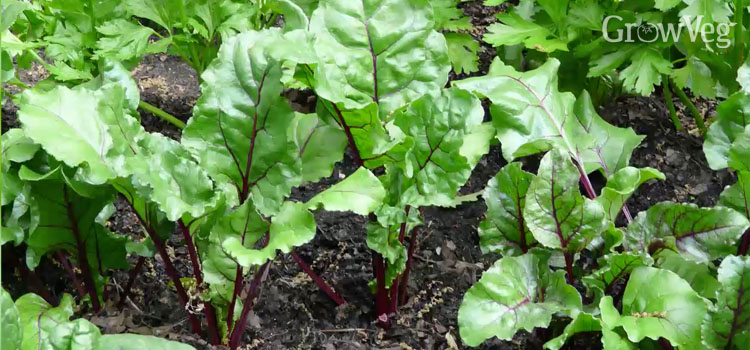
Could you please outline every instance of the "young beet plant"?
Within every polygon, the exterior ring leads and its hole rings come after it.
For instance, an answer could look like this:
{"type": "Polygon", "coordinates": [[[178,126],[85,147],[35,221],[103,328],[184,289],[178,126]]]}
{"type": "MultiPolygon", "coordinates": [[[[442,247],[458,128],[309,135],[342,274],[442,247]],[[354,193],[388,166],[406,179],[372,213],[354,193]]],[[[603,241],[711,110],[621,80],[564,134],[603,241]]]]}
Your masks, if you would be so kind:
{"type": "MultiPolygon", "coordinates": [[[[193,332],[202,334],[201,311],[205,316],[208,340],[214,344],[226,343],[233,349],[240,345],[247,318],[278,249],[286,253],[312,239],[316,230],[311,209],[350,210],[363,214],[372,212],[386,194],[376,176],[362,168],[341,182],[304,203],[285,200],[293,187],[331,174],[334,163],[341,159],[347,138],[342,131],[313,115],[296,114],[281,96],[282,63],[288,59],[305,60],[285,52],[306,33],[272,30],[244,33],[227,41],[204,76],[203,92],[180,143],[143,130],[134,115],[139,93],[128,72],[117,64],[108,64],[99,78],[73,89],[58,87],[49,91],[29,90],[23,94],[19,118],[23,127],[3,134],[3,178],[3,205],[11,209],[3,211],[3,243],[25,244],[27,251],[26,265],[33,269],[42,257],[55,252],[77,287],[79,277],[84,281],[79,297],[88,299],[96,311],[101,307],[107,269],[127,268],[127,252],[141,256],[137,267],[143,266],[142,259],[158,253],[186,311],[193,332]],[[119,194],[132,208],[148,239],[136,243],[124,236],[112,234],[103,224],[111,212],[115,194],[119,194]],[[193,275],[188,285],[173,265],[167,242],[176,225],[184,241],[191,261],[193,275]]],[[[339,303],[345,302],[296,256],[299,264],[339,303]]],[[[137,276],[138,268],[131,270],[131,279],[137,276]]]]}
{"type": "Polygon", "coordinates": [[[493,120],[506,160],[546,151],[536,175],[523,171],[520,163],[513,162],[505,166],[490,182],[483,196],[488,206],[487,218],[480,223],[480,245],[484,252],[499,252],[504,254],[465,295],[458,316],[460,334],[465,344],[475,346],[492,337],[510,340],[517,331],[549,326],[553,316],[570,318],[571,322],[543,347],[557,350],[564,346],[568,338],[579,332],[601,332],[604,349],[632,349],[650,347],[689,349],[737,349],[748,334],[748,297],[750,262],[747,257],[735,256],[740,238],[750,224],[743,214],[725,207],[701,208],[691,204],[659,203],[632,220],[624,204],[640,184],[650,179],[663,179],[664,175],[653,169],[638,169],[627,166],[632,151],[642,139],[630,130],[610,126],[596,114],[586,92],[576,99],[571,94],[557,92],[556,61],[552,60],[536,70],[519,73],[496,60],[488,76],[459,81],[454,84],[490,98],[493,120]],[[598,197],[588,183],[588,172],[599,170],[608,180],[598,197]],[[598,258],[593,270],[574,266],[583,254],[598,258]],[[614,221],[621,210],[628,224],[625,228],[615,227],[614,221]],[[590,198],[584,198],[579,191],[580,182],[590,198]],[[721,260],[717,277],[714,263],[721,260]],[[553,272],[551,266],[564,268],[553,272]]]}
{"type": "Polygon", "coordinates": [[[384,197],[367,224],[367,243],[372,252],[376,315],[380,326],[389,327],[390,318],[407,299],[409,272],[422,220],[420,208],[427,206],[452,206],[458,190],[466,181],[482,154],[487,152],[493,128],[482,123],[483,110],[479,100],[468,92],[454,88],[444,89],[450,67],[445,40],[442,35],[434,31],[433,8],[423,1],[394,0],[382,2],[366,1],[359,3],[344,1],[322,1],[310,20],[310,32],[314,35],[312,46],[317,58],[317,65],[297,65],[297,75],[304,84],[313,89],[319,98],[318,114],[341,128],[358,165],[371,169],[382,169],[380,180],[385,191],[384,197]]]}

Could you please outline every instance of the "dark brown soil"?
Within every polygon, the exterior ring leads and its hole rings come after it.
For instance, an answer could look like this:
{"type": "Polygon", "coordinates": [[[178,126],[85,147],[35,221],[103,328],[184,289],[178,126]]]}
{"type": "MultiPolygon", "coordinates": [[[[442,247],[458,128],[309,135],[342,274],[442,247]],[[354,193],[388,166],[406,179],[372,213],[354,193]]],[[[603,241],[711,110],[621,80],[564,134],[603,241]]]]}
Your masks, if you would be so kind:
{"type": "MultiPolygon", "coordinates": [[[[280,256],[275,260],[249,323],[245,339],[250,349],[450,349],[453,342],[463,349],[457,329],[456,316],[463,294],[499,256],[481,255],[476,228],[486,209],[481,199],[452,209],[424,208],[426,226],[420,236],[409,290],[410,302],[399,310],[397,325],[387,332],[378,329],[373,322],[373,297],[367,286],[372,274],[370,252],[365,243],[365,218],[351,214],[320,211],[316,213],[318,233],[315,239],[296,251],[350,303],[339,308],[308,279],[289,256],[280,256]]],[[[628,203],[633,215],[660,201],[684,201],[707,205],[714,203],[723,187],[735,181],[729,173],[709,170],[703,153],[701,136],[674,131],[661,95],[647,98],[625,97],[601,108],[602,117],[617,125],[632,127],[647,138],[634,153],[631,164],[638,167],[653,166],[666,174],[667,181],[653,181],[643,186],[628,203]]],[[[110,304],[101,315],[84,315],[111,333],[128,332],[151,334],[191,343],[199,349],[210,349],[206,342],[189,333],[185,311],[175,307],[180,304],[159,259],[147,260],[132,296],[133,302],[127,304],[123,313],[110,304]]],[[[176,57],[157,55],[149,57],[133,71],[144,100],[184,120],[188,119],[199,93],[198,80],[194,71],[176,57]]],[[[481,190],[489,179],[504,165],[499,146],[493,146],[477,167],[462,193],[471,193],[481,190]]],[[[532,333],[521,332],[511,341],[488,340],[480,349],[538,349],[552,334],[540,331],[532,333]]],[[[332,176],[317,183],[303,186],[293,192],[293,199],[306,199],[326,188],[354,170],[352,159],[348,156],[336,168],[332,176]]],[[[460,4],[477,28],[475,36],[479,39],[500,8],[486,8],[480,0],[460,4]]],[[[124,204],[117,202],[117,211],[110,221],[110,230],[141,238],[142,233],[135,217],[124,204]]],[[[146,113],[142,113],[142,122],[148,130],[161,132],[173,138],[179,138],[178,129],[146,113]]],[[[189,262],[184,245],[175,234],[171,241],[177,267],[182,276],[190,276],[189,262]]],[[[595,336],[576,336],[572,349],[600,349],[599,341],[595,336]]],[[[14,106],[3,104],[2,131],[17,125],[14,106]]],[[[57,295],[72,288],[65,288],[64,276],[51,274],[43,277],[57,295]]],[[[484,74],[496,51],[483,44],[479,74],[484,74]]],[[[117,295],[127,280],[127,272],[118,272],[113,277],[110,295],[117,295]]],[[[713,107],[707,102],[700,104],[708,116],[713,107]]],[[[3,285],[13,284],[4,270],[3,285]]],[[[682,122],[690,129],[695,128],[686,117],[682,122]]]]}

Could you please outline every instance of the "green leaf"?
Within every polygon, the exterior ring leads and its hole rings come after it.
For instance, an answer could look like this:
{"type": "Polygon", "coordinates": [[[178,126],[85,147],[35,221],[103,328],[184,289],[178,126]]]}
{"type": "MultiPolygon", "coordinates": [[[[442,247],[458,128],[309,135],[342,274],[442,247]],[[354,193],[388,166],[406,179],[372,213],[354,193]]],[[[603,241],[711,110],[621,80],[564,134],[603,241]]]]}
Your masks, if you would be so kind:
{"type": "Polygon", "coordinates": [[[627,89],[641,95],[646,96],[650,95],[654,89],[654,85],[660,85],[662,74],[672,74],[672,63],[662,57],[661,53],[654,49],[647,47],[643,47],[634,52],[629,66],[622,70],[621,75],[623,78],[623,86],[627,89]]]}
{"type": "MultiPolygon", "coordinates": [[[[134,0],[123,3],[125,9],[130,15],[148,19],[156,23],[169,32],[171,32],[177,23],[176,17],[180,14],[179,7],[180,2],[176,0],[134,0]]],[[[184,22],[182,25],[186,25],[184,22]]]]}
{"type": "Polygon", "coordinates": [[[126,19],[118,18],[107,22],[97,27],[96,30],[103,35],[97,43],[94,58],[95,59],[102,57],[111,57],[115,59],[123,61],[141,57],[147,52],[149,39],[155,32],[150,28],[146,26],[141,26],[126,19]]]}
{"type": "Polygon", "coordinates": [[[662,337],[670,341],[673,346],[677,346],[681,349],[701,349],[700,340],[700,323],[709,303],[692,290],[689,284],[671,271],[648,267],[639,267],[632,271],[622,299],[622,315],[617,310],[612,303],[612,297],[606,296],[600,302],[600,307],[603,327],[610,330],[620,327],[624,329],[630,342],[638,342],[646,338],[656,340],[662,337]]]}
{"type": "Polygon", "coordinates": [[[607,123],[596,111],[588,91],[584,90],[575,101],[574,113],[585,132],[593,138],[593,143],[591,149],[580,150],[582,159],[586,165],[586,171],[590,172],[600,168],[607,178],[628,166],[632,153],[645,137],[635,133],[632,128],[620,128],[607,123]]]}
{"type": "Polygon", "coordinates": [[[435,30],[450,30],[454,31],[459,30],[468,30],[473,29],[468,17],[463,17],[463,11],[457,7],[460,0],[430,0],[430,4],[434,11],[435,30]]]}
{"type": "Polygon", "coordinates": [[[0,309],[2,325],[0,329],[2,336],[0,340],[0,350],[14,350],[20,348],[23,336],[22,331],[22,327],[19,313],[13,302],[9,293],[4,289],[0,289],[0,309]]]}
{"type": "Polygon", "coordinates": [[[306,203],[309,209],[323,208],[329,211],[351,211],[360,215],[366,215],[376,210],[382,202],[386,194],[381,183],[375,175],[364,167],[360,167],[359,169],[342,181],[337,183],[315,196],[306,203]]]}
{"type": "Polygon", "coordinates": [[[445,38],[434,30],[433,9],[426,0],[387,0],[383,1],[367,0],[356,2],[345,0],[322,0],[310,21],[310,30],[315,36],[315,49],[319,58],[315,73],[315,91],[321,97],[336,104],[340,104],[344,109],[361,109],[373,102],[378,104],[378,115],[382,120],[393,111],[429,91],[445,86],[450,68],[445,38]]]}
{"type": "Polygon", "coordinates": [[[484,272],[479,282],[470,288],[464,296],[458,313],[459,333],[464,343],[469,346],[477,346],[485,340],[494,337],[505,340],[510,340],[519,329],[531,331],[536,327],[547,327],[553,314],[562,312],[575,317],[581,307],[581,299],[579,293],[571,286],[566,284],[563,271],[552,272],[548,269],[546,261],[542,261],[532,253],[517,257],[505,257],[499,260],[488,270],[484,272]]]}
{"type": "Polygon", "coordinates": [[[704,263],[734,253],[736,249],[735,244],[742,234],[750,225],[747,218],[732,209],[719,207],[709,208],[702,208],[692,204],[682,204],[663,202],[650,207],[646,212],[641,212],[630,224],[627,229],[624,241],[624,248],[629,251],[642,252],[647,252],[653,255],[664,249],[676,249],[684,257],[700,263],[704,263]]]}
{"type": "Polygon", "coordinates": [[[467,74],[478,71],[478,53],[480,50],[480,45],[471,35],[464,33],[446,33],[444,34],[447,46],[447,52],[454,72],[458,74],[465,73],[467,74]]]}
{"type": "Polygon", "coordinates": [[[580,175],[576,167],[565,152],[557,150],[552,150],[545,155],[540,164],[537,177],[532,180],[528,192],[529,197],[523,212],[529,228],[537,241],[549,248],[561,249],[565,252],[574,254],[586,247],[590,241],[606,230],[608,223],[604,209],[598,202],[582,198],[578,186],[580,175]]]}
{"type": "Polygon", "coordinates": [[[231,237],[222,243],[222,248],[226,251],[242,266],[247,267],[261,265],[276,256],[278,249],[284,253],[288,253],[295,247],[300,246],[308,242],[314,238],[316,230],[314,216],[306,208],[304,204],[286,201],[282,206],[280,212],[272,218],[269,233],[269,240],[267,245],[261,249],[247,249],[237,237],[231,237]]]}
{"type": "Polygon", "coordinates": [[[339,128],[329,125],[324,124],[322,120],[317,115],[311,114],[303,114],[297,113],[293,122],[296,124],[296,128],[290,130],[294,133],[294,137],[302,163],[302,181],[307,182],[312,182],[331,175],[334,164],[342,159],[345,147],[347,146],[347,138],[345,133],[339,128]]]}
{"type": "Polygon", "coordinates": [[[731,145],[739,135],[745,132],[746,126],[750,125],[750,94],[735,93],[725,101],[719,104],[717,108],[718,120],[710,125],[703,147],[704,152],[708,161],[710,167],[715,170],[719,170],[728,167],[729,157],[729,153],[731,145]]]}
{"type": "Polygon", "coordinates": [[[692,289],[696,291],[701,296],[708,299],[714,299],[716,291],[719,287],[719,284],[713,273],[714,267],[707,264],[702,264],[686,259],[676,252],[670,251],[663,251],[659,256],[657,260],[656,267],[669,270],[675,273],[691,285],[692,289]]]}
{"type": "Polygon", "coordinates": [[[682,0],[655,0],[655,4],[654,7],[659,10],[665,12],[673,8],[682,2],[682,0]]]}
{"type": "Polygon", "coordinates": [[[473,134],[474,128],[482,124],[483,112],[479,99],[470,93],[456,88],[450,88],[427,94],[394,113],[393,124],[400,128],[402,142],[395,146],[388,154],[403,170],[404,175],[415,183],[400,194],[400,202],[411,206],[450,205],[458,190],[468,179],[475,164],[471,164],[467,158],[476,159],[489,150],[476,148],[478,155],[468,155],[462,152],[462,146],[476,136],[473,134]]]}
{"type": "Polygon", "coordinates": [[[98,350],[134,350],[149,349],[172,350],[195,350],[195,348],[188,345],[151,336],[131,334],[110,334],[101,336],[96,348],[98,350]]]}
{"type": "Polygon", "coordinates": [[[568,51],[567,42],[556,37],[550,30],[535,23],[525,20],[515,13],[503,13],[497,16],[500,22],[492,24],[488,28],[483,40],[496,47],[514,45],[523,43],[526,48],[543,52],[568,51]]]}
{"type": "MultiPolygon", "coordinates": [[[[697,21],[698,16],[701,16],[703,19],[702,23],[723,23],[730,22],[732,13],[726,1],[719,0],[682,0],[688,6],[681,10],[679,14],[682,17],[687,16],[691,18],[693,22],[697,21]]],[[[701,23],[702,28],[704,28],[701,23]]]]}
{"type": "Polygon", "coordinates": [[[15,305],[19,313],[23,332],[23,341],[19,350],[97,350],[96,345],[101,336],[99,330],[95,325],[84,319],[69,320],[73,313],[73,303],[72,298],[69,294],[64,295],[58,307],[53,307],[36,294],[26,294],[16,300],[15,305]]]}
{"type": "Polygon", "coordinates": [[[282,76],[282,66],[279,54],[294,44],[276,28],[260,32],[246,32],[225,41],[222,45],[217,57],[203,74],[202,95],[196,105],[193,116],[188,122],[183,134],[182,143],[198,156],[200,164],[217,183],[220,188],[227,189],[234,186],[236,193],[235,205],[251,197],[259,211],[267,216],[278,211],[284,198],[290,194],[291,188],[302,183],[302,168],[300,147],[296,144],[299,140],[290,129],[298,129],[294,122],[295,115],[281,94],[283,86],[280,80],[282,76]]]}
{"type": "Polygon", "coordinates": [[[750,220],[750,172],[744,172],[737,172],[738,182],[724,189],[720,196],[719,205],[733,209],[740,213],[744,214],[750,220]]]}
{"type": "Polygon", "coordinates": [[[737,138],[733,141],[729,151],[729,159],[728,166],[731,168],[741,172],[750,172],[750,126],[746,126],[745,132],[737,136],[737,138]]]}
{"type": "Polygon", "coordinates": [[[600,300],[604,295],[611,294],[611,288],[618,282],[626,279],[633,269],[642,266],[648,266],[652,265],[654,261],[650,256],[644,254],[626,253],[614,253],[603,256],[598,262],[601,267],[593,272],[589,275],[583,277],[582,281],[589,291],[593,291],[596,298],[595,300],[600,300]]]}
{"type": "Polygon", "coordinates": [[[748,306],[750,302],[750,257],[729,256],[722,261],[717,275],[721,286],[716,294],[717,302],[709,311],[704,318],[702,326],[703,344],[707,350],[734,349],[738,350],[743,348],[750,334],[750,310],[748,306]]]}
{"type": "Polygon", "coordinates": [[[86,90],[71,90],[63,86],[59,86],[48,92],[39,92],[32,89],[25,91],[21,98],[21,107],[18,112],[18,117],[23,127],[26,136],[42,146],[45,150],[57,159],[72,167],[81,166],[82,176],[92,183],[97,184],[103,183],[114,175],[104,160],[107,151],[112,148],[113,140],[104,121],[100,118],[98,109],[99,101],[94,92],[86,90]]]}
{"type": "Polygon", "coordinates": [[[688,88],[696,95],[712,99],[716,97],[716,82],[712,77],[711,70],[707,65],[694,56],[687,57],[687,61],[684,67],[673,70],[672,77],[677,87],[681,89],[688,88]]]}
{"type": "Polygon", "coordinates": [[[521,255],[537,243],[528,228],[523,216],[523,210],[525,206],[527,192],[534,175],[522,170],[521,163],[513,162],[503,167],[489,182],[482,196],[487,206],[486,218],[479,223],[479,243],[483,253],[498,252],[506,256],[521,255]]]}
{"type": "Polygon", "coordinates": [[[643,168],[625,167],[618,171],[608,179],[607,184],[601,191],[601,195],[595,199],[605,208],[608,219],[613,222],[622,208],[624,204],[637,189],[642,184],[649,180],[654,179],[666,180],[666,176],[658,170],[651,168],[643,168]]]}
{"type": "MultiPolygon", "coordinates": [[[[2,167],[3,171],[7,171],[11,166],[11,162],[18,163],[22,163],[33,158],[40,146],[27,137],[22,129],[14,128],[2,134],[0,141],[2,145],[2,167]]],[[[8,204],[3,201],[3,205],[8,204]]]]}
{"type": "Polygon", "coordinates": [[[586,332],[596,332],[601,331],[601,324],[599,320],[592,315],[584,312],[581,312],[565,327],[562,334],[544,343],[543,347],[546,349],[557,350],[563,347],[569,338],[576,334],[586,332]]]}

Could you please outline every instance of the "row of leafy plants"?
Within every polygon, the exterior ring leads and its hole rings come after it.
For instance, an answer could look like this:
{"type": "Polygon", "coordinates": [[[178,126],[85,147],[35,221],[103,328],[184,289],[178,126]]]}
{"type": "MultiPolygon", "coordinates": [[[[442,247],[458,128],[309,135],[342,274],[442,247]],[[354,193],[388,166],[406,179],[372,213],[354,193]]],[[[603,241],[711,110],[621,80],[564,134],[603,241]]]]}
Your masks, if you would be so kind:
{"type": "MultiPolygon", "coordinates": [[[[483,40],[498,48],[498,56],[519,70],[537,68],[551,56],[561,61],[560,89],[578,94],[583,90],[588,90],[596,105],[607,103],[624,92],[646,96],[651,94],[660,85],[673,122],[678,130],[684,129],[677,116],[672,98],[672,90],[693,117],[700,132],[706,133],[706,125],[702,114],[682,89],[688,89],[694,96],[712,99],[725,98],[739,90],[737,74],[748,74],[743,65],[747,57],[750,2],[746,0],[727,0],[685,1],[677,0],[635,1],[581,0],[546,1],[520,0],[518,5],[497,16],[499,22],[489,26],[483,40]]],[[[505,0],[486,0],[486,5],[498,5],[505,0]]]]}
{"type": "MultiPolygon", "coordinates": [[[[315,236],[314,210],[351,211],[368,217],[367,244],[371,250],[376,321],[385,328],[408,297],[408,278],[423,219],[421,207],[454,206],[467,198],[455,196],[494,138],[500,141],[506,161],[546,152],[537,175],[524,172],[518,162],[504,167],[483,193],[489,211],[479,230],[481,248],[504,255],[465,296],[458,318],[463,342],[475,346],[490,337],[510,338],[516,330],[547,326],[553,315],[565,314],[574,320],[550,346],[559,347],[575,332],[601,331],[606,348],[626,347],[663,338],[680,348],[726,341],[715,348],[737,348],[747,334],[746,296],[748,267],[746,242],[738,253],[735,245],[747,228],[747,175],[722,195],[722,207],[702,208],[687,204],[661,203],[632,219],[624,203],[643,181],[665,177],[656,170],[628,167],[631,152],[643,139],[631,130],[612,126],[598,116],[588,92],[576,95],[558,90],[558,59],[552,58],[536,69],[520,72],[496,59],[487,76],[455,81],[446,89],[451,63],[450,39],[435,29],[462,29],[439,23],[441,18],[461,22],[456,13],[438,15],[439,6],[416,0],[364,1],[322,0],[314,11],[298,10],[283,29],[240,30],[238,35],[224,37],[215,58],[202,71],[201,96],[179,142],[142,130],[136,108],[143,105],[127,67],[108,56],[98,60],[95,79],[29,88],[18,97],[20,128],[3,133],[2,243],[26,248],[17,267],[33,281],[33,270],[43,258],[57,258],[77,288],[78,299],[99,310],[112,269],[129,269],[127,255],[139,257],[130,274],[134,281],[144,260],[159,254],[193,329],[212,343],[239,348],[248,317],[278,252],[289,254],[337,304],[346,302],[308,267],[293,250],[315,236]],[[293,188],[328,176],[347,148],[359,168],[343,180],[305,202],[289,200],[293,188]],[[143,227],[145,240],[110,232],[105,224],[118,197],[129,204],[143,227]],[[318,100],[315,114],[295,113],[280,92],[287,87],[312,89],[318,100]],[[189,253],[192,277],[179,276],[168,250],[176,232],[189,253]],[[574,264],[585,253],[601,257],[596,270],[588,274],[574,264]],[[598,197],[587,175],[600,170],[609,181],[598,197]],[[492,122],[485,122],[480,97],[491,100],[492,122]],[[663,283],[652,295],[639,295],[640,285],[663,283]],[[704,311],[710,310],[709,328],[701,336],[700,325],[704,311]],[[613,225],[620,211],[629,223],[626,229],[613,225]],[[717,276],[715,263],[723,259],[717,276]],[[588,198],[580,195],[580,182],[588,198]]],[[[71,321],[71,297],[59,301],[38,287],[39,296],[21,296],[3,317],[3,347],[77,349],[112,340],[82,319],[71,321]]],[[[741,89],[719,108],[720,119],[709,130],[706,151],[713,168],[730,167],[748,172],[745,112],[748,84],[740,79],[741,89]]],[[[11,301],[3,295],[3,311],[11,301]]],[[[137,16],[159,23],[157,17],[137,16]]]]}

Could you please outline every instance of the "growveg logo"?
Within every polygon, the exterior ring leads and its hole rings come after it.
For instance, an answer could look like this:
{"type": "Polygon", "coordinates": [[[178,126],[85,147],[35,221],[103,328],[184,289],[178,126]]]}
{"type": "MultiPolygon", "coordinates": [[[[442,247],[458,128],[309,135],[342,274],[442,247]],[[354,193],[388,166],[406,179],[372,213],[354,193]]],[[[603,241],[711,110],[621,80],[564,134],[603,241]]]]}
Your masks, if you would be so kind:
{"type": "Polygon", "coordinates": [[[728,48],[731,44],[730,34],[731,28],[737,24],[732,22],[715,23],[705,22],[703,16],[683,16],[678,23],[651,23],[647,22],[637,23],[631,23],[623,22],[623,17],[616,15],[611,15],[604,18],[602,25],[602,31],[604,39],[609,42],[643,42],[647,43],[660,42],[677,42],[683,35],[687,35],[690,41],[694,42],[700,40],[707,43],[716,42],[716,46],[723,49],[728,48]],[[609,28],[618,28],[613,30],[609,28]]]}

